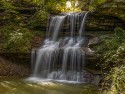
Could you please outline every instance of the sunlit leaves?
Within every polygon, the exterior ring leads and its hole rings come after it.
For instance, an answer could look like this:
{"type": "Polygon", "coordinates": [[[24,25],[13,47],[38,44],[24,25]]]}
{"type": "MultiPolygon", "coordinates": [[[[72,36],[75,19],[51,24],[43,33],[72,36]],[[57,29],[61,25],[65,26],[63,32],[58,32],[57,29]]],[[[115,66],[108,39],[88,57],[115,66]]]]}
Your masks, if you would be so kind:
{"type": "Polygon", "coordinates": [[[111,88],[108,88],[107,92],[103,94],[125,94],[122,92],[125,92],[124,90],[125,88],[125,65],[121,65],[121,66],[114,67],[111,71],[109,75],[107,76],[105,80],[111,80],[112,81],[111,86],[111,88]]]}
{"type": "Polygon", "coordinates": [[[12,4],[11,2],[8,2],[4,0],[2,0],[1,3],[2,4],[2,8],[3,8],[7,11],[13,11],[15,8],[12,4]]]}

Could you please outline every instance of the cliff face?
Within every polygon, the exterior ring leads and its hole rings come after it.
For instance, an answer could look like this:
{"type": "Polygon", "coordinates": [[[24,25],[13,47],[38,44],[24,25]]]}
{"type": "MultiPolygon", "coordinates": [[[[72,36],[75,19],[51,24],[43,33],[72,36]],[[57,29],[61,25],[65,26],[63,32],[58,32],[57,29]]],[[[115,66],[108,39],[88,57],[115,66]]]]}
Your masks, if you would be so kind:
{"type": "Polygon", "coordinates": [[[101,13],[103,13],[107,15],[110,15],[115,16],[125,21],[125,0],[113,0],[112,2],[103,4],[100,6],[99,7],[98,11],[101,13]]]}
{"type": "Polygon", "coordinates": [[[125,21],[125,0],[80,0],[82,4],[83,1],[82,8],[80,8],[84,11],[89,10],[93,11],[93,10],[98,12],[101,13],[105,14],[106,15],[110,15],[111,17],[111,15],[119,18],[125,21]]]}
{"type": "Polygon", "coordinates": [[[125,22],[125,21],[124,21],[118,17],[113,16],[111,15],[107,15],[103,13],[97,12],[90,12],[86,21],[86,28],[87,30],[85,31],[113,31],[116,27],[120,27],[124,28],[125,22]]]}

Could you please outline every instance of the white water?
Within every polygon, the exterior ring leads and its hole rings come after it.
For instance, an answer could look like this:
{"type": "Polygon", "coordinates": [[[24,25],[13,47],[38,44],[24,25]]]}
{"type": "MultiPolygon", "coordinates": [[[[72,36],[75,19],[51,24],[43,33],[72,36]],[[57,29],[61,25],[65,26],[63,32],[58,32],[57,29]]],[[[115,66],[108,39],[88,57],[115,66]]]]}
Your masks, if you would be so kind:
{"type": "Polygon", "coordinates": [[[86,82],[85,76],[84,73],[85,57],[85,53],[82,49],[82,45],[84,44],[84,37],[82,37],[82,33],[84,32],[84,27],[85,21],[88,13],[87,11],[84,15],[80,13],[68,13],[64,16],[56,16],[52,17],[49,23],[49,33],[48,31],[49,38],[45,39],[43,46],[39,49],[38,48],[36,62],[34,62],[35,64],[33,73],[33,77],[43,79],[50,79],[58,81],[68,81],[73,82],[71,81],[78,82],[86,82]],[[68,32],[70,31],[70,36],[67,37],[67,34],[65,37],[61,38],[62,37],[58,38],[58,37],[64,24],[65,20],[67,20],[69,25],[68,32]],[[74,34],[77,33],[78,35],[74,34]],[[82,18],[82,22],[81,20],[82,18]]]}

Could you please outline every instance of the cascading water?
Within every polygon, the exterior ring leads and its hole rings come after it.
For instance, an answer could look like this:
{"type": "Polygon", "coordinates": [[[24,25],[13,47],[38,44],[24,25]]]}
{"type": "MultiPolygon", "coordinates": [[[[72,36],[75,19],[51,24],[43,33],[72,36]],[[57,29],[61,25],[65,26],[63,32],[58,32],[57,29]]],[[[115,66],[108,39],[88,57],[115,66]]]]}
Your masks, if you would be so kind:
{"type": "Polygon", "coordinates": [[[84,26],[85,20],[87,16],[88,12],[84,13],[86,14],[80,13],[65,13],[65,15],[61,16],[57,16],[51,17],[49,24],[49,27],[47,31],[48,38],[47,39],[46,38],[42,47],[38,49],[37,54],[36,60],[33,73],[33,77],[39,78],[42,79],[49,79],[59,81],[70,81],[81,82],[85,82],[86,79],[84,79],[84,73],[85,57],[85,53],[82,47],[85,41],[84,42],[85,38],[81,35],[84,31],[84,26]],[[69,24],[67,30],[68,33],[70,30],[70,36],[66,37],[68,36],[58,38],[59,35],[63,26],[64,26],[64,22],[66,22],[69,24]]]}

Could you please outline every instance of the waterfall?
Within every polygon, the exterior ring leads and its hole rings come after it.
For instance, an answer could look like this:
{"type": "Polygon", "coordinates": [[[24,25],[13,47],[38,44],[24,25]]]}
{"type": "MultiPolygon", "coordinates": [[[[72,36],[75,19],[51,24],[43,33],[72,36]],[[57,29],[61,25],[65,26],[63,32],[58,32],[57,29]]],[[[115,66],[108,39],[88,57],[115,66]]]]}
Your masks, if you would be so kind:
{"type": "Polygon", "coordinates": [[[53,41],[55,41],[57,37],[63,23],[66,16],[54,16],[56,17],[52,17],[49,25],[49,36],[52,35],[52,42],[53,41]],[[52,33],[53,33],[54,34],[52,34],[52,33]]]}
{"type": "Polygon", "coordinates": [[[84,26],[85,22],[88,12],[84,13],[65,13],[65,15],[55,16],[50,18],[48,25],[47,33],[48,37],[45,40],[43,44],[37,51],[37,55],[36,60],[33,65],[34,65],[33,75],[31,76],[38,78],[45,79],[49,79],[57,81],[70,81],[81,82],[85,82],[84,75],[84,71],[83,73],[85,62],[85,53],[81,46],[83,46],[85,41],[85,37],[81,36],[84,31],[84,26]],[[67,30],[66,32],[70,32],[70,34],[69,36],[65,35],[64,37],[59,37],[60,32],[63,32],[63,27],[65,24],[65,22],[68,23],[67,30]]]}
{"type": "Polygon", "coordinates": [[[84,26],[87,16],[87,14],[90,12],[86,12],[82,21],[81,26],[79,30],[79,37],[82,37],[82,34],[84,30],[84,26]]]}

